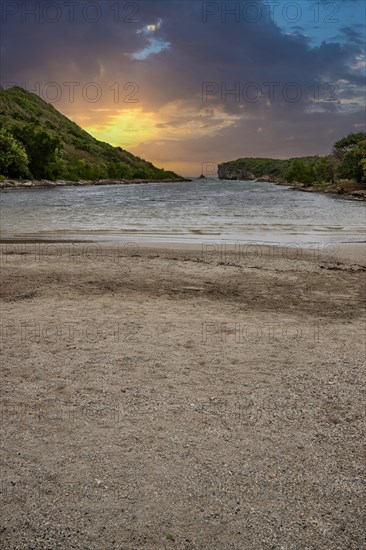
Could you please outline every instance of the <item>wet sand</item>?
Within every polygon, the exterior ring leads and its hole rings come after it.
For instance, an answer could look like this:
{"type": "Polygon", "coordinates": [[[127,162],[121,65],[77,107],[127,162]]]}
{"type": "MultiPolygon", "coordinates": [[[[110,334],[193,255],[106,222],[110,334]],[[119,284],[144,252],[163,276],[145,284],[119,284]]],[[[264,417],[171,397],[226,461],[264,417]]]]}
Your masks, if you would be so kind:
{"type": "Polygon", "coordinates": [[[2,430],[3,453],[1,546],[5,548],[149,549],[364,548],[363,482],[366,464],[363,446],[365,426],[365,276],[364,245],[317,251],[237,249],[206,247],[79,244],[6,243],[2,246],[1,267],[2,364],[2,430]]]}

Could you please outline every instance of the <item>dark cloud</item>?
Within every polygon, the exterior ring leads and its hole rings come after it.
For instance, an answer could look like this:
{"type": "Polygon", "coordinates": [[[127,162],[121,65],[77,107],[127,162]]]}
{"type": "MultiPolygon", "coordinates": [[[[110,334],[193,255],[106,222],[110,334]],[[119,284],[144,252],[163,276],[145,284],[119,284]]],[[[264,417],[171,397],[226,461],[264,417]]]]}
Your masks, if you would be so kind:
{"type": "Polygon", "coordinates": [[[341,33],[346,37],[349,42],[356,44],[363,45],[364,47],[365,41],[365,32],[357,31],[353,28],[348,26],[345,26],[340,28],[341,33]]]}

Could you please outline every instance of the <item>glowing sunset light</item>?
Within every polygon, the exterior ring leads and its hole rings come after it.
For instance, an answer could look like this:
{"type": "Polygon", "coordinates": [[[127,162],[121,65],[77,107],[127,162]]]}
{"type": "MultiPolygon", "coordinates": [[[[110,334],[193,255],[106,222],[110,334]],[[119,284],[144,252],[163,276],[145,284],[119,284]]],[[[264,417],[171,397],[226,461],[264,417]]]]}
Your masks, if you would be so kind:
{"type": "Polygon", "coordinates": [[[156,122],[154,114],[144,113],[140,110],[134,109],[126,109],[111,117],[108,117],[108,122],[95,125],[88,125],[84,126],[85,130],[99,140],[107,142],[115,146],[119,146],[126,149],[137,145],[143,141],[152,139],[157,133],[156,122]]]}

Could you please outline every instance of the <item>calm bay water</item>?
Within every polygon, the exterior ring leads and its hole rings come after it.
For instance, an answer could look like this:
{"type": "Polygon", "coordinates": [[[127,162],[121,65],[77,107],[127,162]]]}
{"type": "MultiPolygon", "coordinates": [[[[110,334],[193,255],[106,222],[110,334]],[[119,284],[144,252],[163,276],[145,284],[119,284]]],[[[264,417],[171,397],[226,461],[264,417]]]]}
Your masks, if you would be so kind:
{"type": "Polygon", "coordinates": [[[332,243],[365,241],[365,204],[320,194],[302,193],[268,183],[207,180],[172,184],[167,183],[26,189],[8,190],[1,192],[1,225],[2,237],[97,240],[110,241],[199,242],[237,242],[258,241],[265,242],[332,243]]]}

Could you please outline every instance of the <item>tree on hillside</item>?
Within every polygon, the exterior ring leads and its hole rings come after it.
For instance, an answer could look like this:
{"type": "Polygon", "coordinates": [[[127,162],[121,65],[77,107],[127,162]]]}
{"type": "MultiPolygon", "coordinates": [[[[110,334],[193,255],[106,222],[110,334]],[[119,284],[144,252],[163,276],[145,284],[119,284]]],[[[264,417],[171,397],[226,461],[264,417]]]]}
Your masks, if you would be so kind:
{"type": "Polygon", "coordinates": [[[366,180],[366,158],[362,160],[361,163],[363,171],[363,178],[365,182],[366,180]]]}
{"type": "Polygon", "coordinates": [[[336,158],[341,161],[348,152],[353,149],[358,147],[359,143],[366,140],[366,132],[361,132],[356,134],[352,133],[336,142],[333,147],[333,153],[336,158]]]}
{"type": "Polygon", "coordinates": [[[30,176],[28,167],[29,161],[27,154],[22,144],[15,139],[12,134],[4,130],[0,130],[0,175],[12,178],[21,178],[30,176]]]}
{"type": "Polygon", "coordinates": [[[316,178],[317,182],[321,183],[324,182],[330,182],[334,180],[335,172],[335,165],[334,158],[330,157],[321,157],[314,163],[314,171],[316,178]]]}
{"type": "Polygon", "coordinates": [[[284,174],[284,179],[291,183],[294,182],[307,184],[311,184],[316,180],[316,176],[314,170],[312,166],[299,159],[295,159],[292,163],[288,169],[284,174]]]}
{"type": "Polygon", "coordinates": [[[352,179],[358,182],[362,182],[366,181],[364,168],[366,157],[366,132],[362,132],[357,134],[351,134],[335,143],[333,149],[333,153],[338,162],[336,170],[337,175],[339,178],[352,179]]]}
{"type": "Polygon", "coordinates": [[[35,123],[24,128],[16,128],[16,137],[23,143],[29,159],[29,169],[33,177],[37,179],[48,179],[52,180],[57,178],[61,172],[61,155],[62,145],[60,137],[45,130],[39,128],[35,123]]]}

